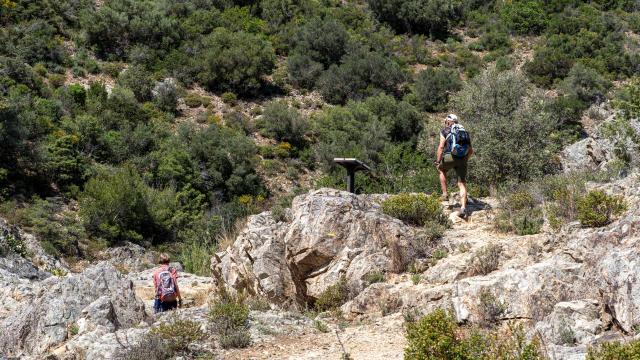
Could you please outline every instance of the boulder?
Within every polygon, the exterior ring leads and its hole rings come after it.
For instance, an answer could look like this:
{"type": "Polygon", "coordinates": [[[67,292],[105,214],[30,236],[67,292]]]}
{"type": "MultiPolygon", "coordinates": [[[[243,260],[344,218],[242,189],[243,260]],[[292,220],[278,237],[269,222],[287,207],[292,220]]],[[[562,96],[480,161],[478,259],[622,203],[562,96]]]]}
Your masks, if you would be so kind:
{"type": "Polygon", "coordinates": [[[157,260],[156,254],[152,251],[147,251],[143,246],[129,242],[128,242],[116,247],[110,247],[102,251],[99,255],[100,258],[112,264],[122,272],[139,272],[153,267],[157,260]]]}
{"type": "Polygon", "coordinates": [[[243,291],[251,294],[264,296],[271,301],[280,304],[304,305],[311,302],[330,286],[344,278],[351,293],[357,295],[366,285],[366,275],[376,272],[394,273],[403,271],[411,261],[423,257],[432,250],[417,229],[406,225],[401,221],[382,213],[379,203],[385,196],[358,195],[332,189],[320,189],[295,198],[292,203],[289,222],[276,222],[269,211],[250,217],[244,229],[231,246],[213,257],[211,266],[215,282],[230,292],[243,291]]]}
{"type": "Polygon", "coordinates": [[[536,330],[543,334],[545,339],[549,339],[551,343],[558,345],[572,345],[575,343],[582,344],[589,343],[595,339],[597,334],[601,333],[605,328],[606,325],[601,316],[601,307],[597,299],[585,299],[566,302],[560,302],[555,305],[552,312],[542,321],[536,325],[536,330]]]}
{"type": "Polygon", "coordinates": [[[563,172],[571,172],[589,170],[596,170],[601,169],[609,161],[613,159],[613,146],[611,142],[605,139],[596,139],[588,137],[566,147],[561,153],[563,172]]]}

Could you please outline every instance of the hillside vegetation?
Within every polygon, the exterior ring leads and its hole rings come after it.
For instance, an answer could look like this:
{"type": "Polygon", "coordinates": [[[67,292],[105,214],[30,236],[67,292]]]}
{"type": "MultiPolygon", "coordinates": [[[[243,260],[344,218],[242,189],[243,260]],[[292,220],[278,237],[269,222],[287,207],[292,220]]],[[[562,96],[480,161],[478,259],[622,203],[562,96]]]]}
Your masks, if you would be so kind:
{"type": "MultiPolygon", "coordinates": [[[[470,182],[473,195],[546,177],[551,184],[560,170],[559,151],[587,134],[582,121],[591,106],[609,102],[620,111],[608,131],[616,136],[627,136],[626,121],[639,115],[640,7],[635,0],[574,1],[380,0],[357,1],[279,0],[245,1],[221,0],[64,0],[28,1],[4,0],[0,2],[0,181],[1,215],[37,235],[51,255],[88,259],[98,250],[127,240],[176,252],[189,271],[206,272],[212,250],[233,230],[238,219],[271,207],[282,212],[292,198],[272,183],[290,183],[294,194],[306,187],[342,187],[342,171],[332,163],[333,157],[357,157],[372,166],[372,174],[358,177],[359,192],[433,192],[438,186],[433,160],[442,114],[455,110],[472,135],[477,155],[471,162],[470,182]]],[[[524,220],[505,221],[504,229],[525,233],[536,230],[540,199],[513,210],[524,220]]],[[[638,138],[620,144],[616,166],[609,174],[619,175],[635,163],[638,138]]],[[[549,199],[563,205],[566,193],[548,192],[549,199]]],[[[579,215],[559,209],[558,219],[575,219],[579,215]]]]}

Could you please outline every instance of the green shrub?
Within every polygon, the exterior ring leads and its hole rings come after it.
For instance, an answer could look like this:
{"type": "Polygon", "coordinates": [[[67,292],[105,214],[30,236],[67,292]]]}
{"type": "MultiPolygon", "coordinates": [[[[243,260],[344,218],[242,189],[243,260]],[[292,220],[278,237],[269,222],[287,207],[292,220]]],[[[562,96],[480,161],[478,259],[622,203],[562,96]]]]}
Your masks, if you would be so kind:
{"type": "MultiPolygon", "coordinates": [[[[640,77],[635,77],[616,94],[616,98],[614,102],[615,107],[621,111],[624,119],[629,120],[640,117],[640,77]]],[[[640,142],[639,135],[636,135],[636,143],[640,142]]]]}
{"type": "Polygon", "coordinates": [[[546,358],[541,351],[539,342],[536,338],[528,342],[521,326],[510,326],[504,330],[486,330],[458,326],[453,316],[441,309],[437,309],[418,320],[406,323],[408,345],[405,349],[405,359],[462,360],[485,360],[502,359],[525,360],[541,360],[546,358]]]}
{"type": "Polygon", "coordinates": [[[314,319],[313,323],[315,328],[322,333],[328,333],[330,330],[326,323],[318,319],[314,319]]]}
{"type": "Polygon", "coordinates": [[[44,158],[41,165],[44,173],[62,189],[66,191],[74,185],[80,184],[86,179],[88,170],[88,160],[82,155],[78,146],[78,136],[74,135],[63,135],[53,136],[48,139],[41,150],[44,158]]]}
{"type": "Polygon", "coordinates": [[[411,277],[412,282],[414,285],[418,285],[419,284],[421,279],[421,275],[419,274],[412,274],[411,277]]]}
{"type": "Polygon", "coordinates": [[[160,110],[168,112],[175,113],[176,111],[179,96],[177,87],[173,81],[169,79],[165,79],[164,81],[157,83],[154,89],[154,103],[160,110]]]}
{"type": "Polygon", "coordinates": [[[305,54],[294,53],[287,58],[287,75],[288,82],[296,88],[311,89],[315,86],[318,78],[320,77],[324,70],[324,66],[320,63],[315,61],[309,56],[305,54]]]}
{"type": "Polygon", "coordinates": [[[498,58],[497,57],[495,67],[496,65],[496,70],[500,71],[504,71],[513,69],[514,65],[514,63],[511,57],[506,56],[502,56],[498,58]]]}
{"type": "Polygon", "coordinates": [[[275,56],[273,48],[269,42],[255,35],[243,32],[232,32],[223,28],[218,28],[204,40],[205,47],[202,52],[202,70],[199,74],[199,78],[208,89],[213,90],[233,91],[242,94],[254,92],[262,85],[262,77],[269,74],[275,66],[275,56]]]}
{"type": "Polygon", "coordinates": [[[414,323],[407,324],[407,336],[408,345],[405,349],[403,357],[407,360],[438,359],[466,359],[466,351],[465,346],[458,332],[458,327],[453,316],[440,308],[430,313],[414,323]]]}
{"type": "Polygon", "coordinates": [[[526,69],[533,82],[541,86],[550,87],[556,80],[565,78],[574,64],[580,62],[604,75],[610,74],[614,77],[629,76],[634,74],[634,68],[638,62],[637,58],[629,53],[625,43],[624,28],[619,17],[610,11],[605,17],[598,9],[590,5],[583,5],[575,7],[566,7],[563,11],[559,11],[554,14],[549,22],[547,33],[536,49],[532,61],[526,64],[526,69]]]}
{"type": "Polygon", "coordinates": [[[381,92],[392,94],[398,90],[398,86],[405,80],[405,76],[400,66],[388,56],[379,52],[369,51],[365,49],[358,49],[344,56],[340,65],[333,65],[319,77],[317,85],[321,93],[326,101],[333,104],[340,104],[352,99],[362,99],[381,92]]]}
{"type": "Polygon", "coordinates": [[[395,217],[403,221],[416,226],[423,226],[430,223],[447,223],[447,219],[442,210],[442,206],[439,199],[436,195],[414,194],[399,194],[391,197],[382,203],[382,209],[385,214],[395,217]]]}
{"type": "Polygon", "coordinates": [[[94,46],[99,57],[110,59],[124,59],[133,48],[145,47],[146,53],[153,54],[155,50],[167,50],[172,44],[176,44],[180,37],[180,27],[176,18],[165,16],[158,3],[150,1],[111,0],[98,7],[93,11],[86,11],[80,18],[82,27],[86,32],[87,42],[94,46]]]}
{"type": "MultiPolygon", "coordinates": [[[[263,20],[253,16],[249,7],[247,6],[234,6],[226,8],[220,15],[220,19],[219,20],[220,26],[228,29],[232,31],[245,31],[249,33],[254,33],[258,34],[266,32],[266,24],[263,20]]],[[[246,5],[242,2],[237,5],[246,5]]]]}
{"type": "Polygon", "coordinates": [[[446,258],[449,254],[447,249],[443,247],[438,247],[440,248],[435,249],[431,255],[431,257],[430,262],[431,266],[435,266],[439,260],[446,258]]]}
{"type": "Polygon", "coordinates": [[[586,179],[584,175],[576,174],[566,175],[548,176],[544,178],[541,184],[541,189],[543,195],[551,205],[553,210],[552,215],[558,216],[558,221],[563,222],[568,222],[573,221],[577,218],[578,210],[578,202],[586,191],[586,179]]]}
{"type": "Polygon", "coordinates": [[[348,290],[347,286],[346,279],[343,275],[338,281],[338,282],[326,288],[315,300],[314,306],[317,311],[333,311],[337,309],[342,305],[348,300],[348,290]]]}
{"type": "Polygon", "coordinates": [[[151,333],[164,341],[172,351],[177,352],[187,350],[188,345],[196,341],[204,339],[205,335],[198,322],[190,320],[179,319],[175,318],[170,322],[161,324],[158,326],[152,329],[151,333]]]}
{"type": "Polygon", "coordinates": [[[415,86],[415,92],[418,103],[424,110],[431,111],[441,111],[448,101],[450,93],[454,92],[460,89],[461,85],[458,74],[453,70],[442,68],[433,68],[429,67],[418,74],[415,86]]]}
{"type": "Polygon", "coordinates": [[[64,83],[66,80],[66,76],[62,74],[49,74],[48,77],[49,84],[54,88],[58,88],[64,85],[64,83]]]}
{"type": "Polygon", "coordinates": [[[131,169],[124,169],[111,172],[105,172],[90,180],[86,183],[84,191],[80,199],[81,216],[84,222],[86,230],[91,234],[113,242],[121,240],[136,241],[141,241],[143,229],[148,218],[148,214],[144,196],[144,187],[138,174],[131,169]]]}
{"type": "Polygon", "coordinates": [[[495,56],[498,54],[505,54],[512,51],[512,42],[509,35],[501,28],[493,26],[486,30],[482,35],[478,41],[470,44],[469,49],[477,51],[493,51],[495,52],[489,55],[495,56]]]}
{"type": "Polygon", "coordinates": [[[210,276],[211,274],[210,266],[211,258],[217,248],[216,246],[205,242],[197,241],[190,242],[181,244],[180,252],[178,258],[178,260],[185,270],[187,272],[203,276],[210,276]]]}
{"type": "Polygon", "coordinates": [[[584,103],[586,107],[594,102],[598,103],[604,101],[607,91],[612,84],[607,80],[594,69],[587,67],[580,63],[576,63],[571,69],[561,85],[564,93],[577,98],[584,103]]]}
{"type": "Polygon", "coordinates": [[[186,105],[191,108],[195,108],[199,107],[203,105],[205,99],[204,99],[199,95],[191,93],[186,96],[185,96],[184,100],[186,105]]]}
{"type": "Polygon", "coordinates": [[[132,90],[137,100],[141,102],[150,101],[152,97],[152,92],[155,83],[148,71],[141,66],[137,65],[129,67],[118,75],[118,84],[132,90]]]}
{"type": "Polygon", "coordinates": [[[563,321],[559,330],[559,339],[561,343],[562,344],[571,346],[576,344],[576,335],[574,331],[563,321]]]}
{"type": "Polygon", "coordinates": [[[338,63],[346,52],[346,47],[348,38],[348,34],[343,24],[333,17],[329,16],[323,18],[315,17],[299,28],[295,33],[293,41],[296,49],[295,53],[308,55],[315,62],[321,63],[325,66],[338,63]]]}
{"type": "Polygon", "coordinates": [[[384,282],[385,280],[385,276],[384,272],[378,271],[368,273],[365,277],[365,282],[370,285],[375,283],[384,282]]]}
{"type": "Polygon", "coordinates": [[[104,64],[103,63],[102,69],[103,73],[113,78],[118,78],[120,74],[125,68],[125,64],[118,62],[108,62],[104,64]]]}
{"type": "Polygon", "coordinates": [[[42,63],[36,63],[32,68],[35,73],[43,77],[44,77],[47,75],[48,71],[46,66],[42,63]]]}
{"type": "Polygon", "coordinates": [[[514,191],[510,191],[508,195],[501,199],[501,208],[496,219],[496,224],[499,230],[506,232],[512,231],[519,235],[530,235],[539,233],[544,223],[544,218],[542,210],[540,206],[526,186],[514,191]]]}
{"type": "Polygon", "coordinates": [[[226,104],[231,105],[235,105],[237,102],[237,97],[235,93],[231,92],[224,92],[221,96],[222,101],[226,104]]]}
{"type": "Polygon", "coordinates": [[[635,340],[625,343],[616,342],[604,343],[596,348],[590,348],[587,356],[587,360],[609,360],[613,359],[624,360],[628,360],[637,359],[640,355],[640,341],[635,340]]]}
{"type": "Polygon", "coordinates": [[[12,234],[8,234],[3,238],[7,246],[10,250],[23,257],[27,258],[32,255],[24,242],[20,237],[17,237],[12,234]]]}
{"type": "Polygon", "coordinates": [[[600,227],[608,224],[612,221],[613,217],[622,214],[626,209],[626,204],[622,196],[612,196],[607,194],[601,190],[594,190],[589,192],[586,196],[579,200],[577,204],[578,212],[577,218],[583,226],[592,227],[600,227]]]}
{"type": "MultiPolygon", "coordinates": [[[[64,255],[67,256],[75,256],[79,255],[79,251],[78,246],[80,241],[86,237],[82,224],[76,218],[75,214],[63,212],[63,203],[41,199],[34,197],[29,204],[23,207],[11,209],[12,215],[3,211],[3,216],[13,216],[11,221],[30,233],[36,235],[44,249],[50,254],[56,256],[64,255]]],[[[20,241],[9,247],[23,256],[29,256],[23,243],[20,241]]],[[[8,241],[10,246],[14,240],[10,238],[8,241]]]]}
{"type": "Polygon", "coordinates": [[[474,172],[470,175],[482,184],[487,185],[500,183],[506,180],[526,181],[544,174],[552,158],[548,153],[553,143],[550,135],[555,129],[556,123],[554,118],[546,109],[541,95],[535,92],[531,94],[531,86],[521,72],[512,70],[499,72],[493,66],[469,82],[452,99],[461,121],[470,134],[476,155],[472,158],[474,172]]]}
{"type": "Polygon", "coordinates": [[[249,307],[245,302],[243,296],[235,296],[224,293],[210,306],[209,317],[212,329],[219,337],[220,346],[225,349],[230,348],[243,348],[251,345],[251,338],[248,329],[249,307]]]}
{"type": "Polygon", "coordinates": [[[544,218],[542,210],[539,208],[535,208],[530,210],[517,213],[512,220],[514,229],[516,234],[521,235],[531,235],[536,234],[540,232],[544,223],[544,218]]]}
{"type": "Polygon", "coordinates": [[[273,101],[266,104],[260,123],[261,127],[266,135],[280,141],[284,141],[299,146],[305,143],[305,135],[309,129],[308,121],[294,108],[289,106],[285,101],[273,101]]]}
{"type": "Polygon", "coordinates": [[[512,1],[510,2],[505,2],[500,11],[500,15],[506,26],[516,33],[521,34],[539,34],[545,29],[547,22],[546,14],[543,3],[536,1],[512,1]]]}

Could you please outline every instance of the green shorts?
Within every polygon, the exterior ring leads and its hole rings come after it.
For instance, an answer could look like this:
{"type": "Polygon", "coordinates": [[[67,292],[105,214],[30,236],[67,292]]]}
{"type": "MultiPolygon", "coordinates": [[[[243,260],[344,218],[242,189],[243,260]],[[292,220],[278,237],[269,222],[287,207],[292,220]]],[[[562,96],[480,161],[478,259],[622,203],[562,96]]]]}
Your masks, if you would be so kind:
{"type": "MultiPolygon", "coordinates": [[[[467,159],[458,159],[454,158],[452,162],[445,162],[443,156],[443,159],[438,167],[438,169],[442,171],[446,174],[450,169],[455,169],[456,174],[459,182],[466,182],[467,172],[467,159]]],[[[444,156],[452,156],[448,154],[444,156]]]]}

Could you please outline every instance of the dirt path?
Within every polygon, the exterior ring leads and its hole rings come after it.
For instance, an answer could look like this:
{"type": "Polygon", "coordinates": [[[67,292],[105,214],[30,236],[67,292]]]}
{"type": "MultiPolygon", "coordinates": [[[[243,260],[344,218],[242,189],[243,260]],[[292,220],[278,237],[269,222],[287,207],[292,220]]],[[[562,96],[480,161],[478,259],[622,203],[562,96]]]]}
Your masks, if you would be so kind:
{"type": "Polygon", "coordinates": [[[252,347],[247,349],[226,351],[223,356],[224,359],[318,359],[333,359],[340,360],[344,352],[340,342],[344,345],[344,349],[353,359],[374,360],[391,360],[403,358],[403,351],[406,345],[406,340],[404,336],[403,319],[401,314],[395,314],[390,316],[378,319],[371,323],[350,325],[342,330],[332,325],[327,333],[323,333],[315,329],[310,329],[308,333],[296,337],[288,336],[278,336],[272,339],[256,343],[252,347]]]}

